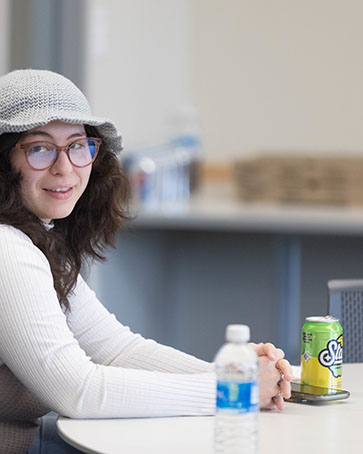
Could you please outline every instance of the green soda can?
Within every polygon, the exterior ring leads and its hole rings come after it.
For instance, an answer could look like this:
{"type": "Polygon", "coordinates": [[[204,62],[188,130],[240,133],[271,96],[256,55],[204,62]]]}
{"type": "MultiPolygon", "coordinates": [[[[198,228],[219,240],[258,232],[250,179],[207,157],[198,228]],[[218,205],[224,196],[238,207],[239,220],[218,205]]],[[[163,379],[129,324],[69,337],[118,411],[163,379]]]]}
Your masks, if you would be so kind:
{"type": "Polygon", "coordinates": [[[301,382],[309,385],[330,388],[341,389],[342,377],[343,343],[343,331],[338,319],[331,316],[315,316],[313,317],[307,317],[302,329],[301,358],[301,382]]]}

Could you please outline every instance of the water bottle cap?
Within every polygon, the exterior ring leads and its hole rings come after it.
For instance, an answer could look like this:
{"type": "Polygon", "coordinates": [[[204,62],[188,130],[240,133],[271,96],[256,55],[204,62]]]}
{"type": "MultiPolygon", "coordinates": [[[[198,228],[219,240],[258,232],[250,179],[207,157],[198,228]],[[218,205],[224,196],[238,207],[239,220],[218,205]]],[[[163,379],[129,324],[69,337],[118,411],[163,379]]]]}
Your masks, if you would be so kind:
{"type": "Polygon", "coordinates": [[[250,330],[249,326],[241,324],[231,324],[233,325],[228,325],[226,328],[226,340],[229,342],[248,342],[250,339],[250,330]]]}

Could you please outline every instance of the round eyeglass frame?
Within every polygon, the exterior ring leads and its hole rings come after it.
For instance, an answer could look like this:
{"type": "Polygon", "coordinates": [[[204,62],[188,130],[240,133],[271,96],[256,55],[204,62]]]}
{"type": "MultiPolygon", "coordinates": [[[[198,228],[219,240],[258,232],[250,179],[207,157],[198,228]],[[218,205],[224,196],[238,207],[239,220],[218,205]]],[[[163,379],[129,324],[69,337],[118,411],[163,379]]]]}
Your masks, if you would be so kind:
{"type": "Polygon", "coordinates": [[[52,142],[42,141],[37,141],[26,143],[21,144],[17,143],[13,148],[21,149],[24,151],[26,160],[29,166],[34,170],[45,170],[51,167],[57,161],[59,153],[64,150],[70,162],[73,166],[78,168],[82,168],[86,167],[94,162],[98,154],[99,149],[102,143],[102,139],[84,136],[76,138],[64,146],[58,146],[52,142]],[[43,168],[36,168],[31,165],[28,158],[28,152],[30,148],[37,144],[50,145],[56,150],[56,154],[55,158],[50,165],[43,168]],[[91,140],[95,142],[96,150],[94,155],[91,161],[84,165],[78,165],[73,163],[70,156],[69,151],[71,146],[75,143],[81,140],[91,140]]]}

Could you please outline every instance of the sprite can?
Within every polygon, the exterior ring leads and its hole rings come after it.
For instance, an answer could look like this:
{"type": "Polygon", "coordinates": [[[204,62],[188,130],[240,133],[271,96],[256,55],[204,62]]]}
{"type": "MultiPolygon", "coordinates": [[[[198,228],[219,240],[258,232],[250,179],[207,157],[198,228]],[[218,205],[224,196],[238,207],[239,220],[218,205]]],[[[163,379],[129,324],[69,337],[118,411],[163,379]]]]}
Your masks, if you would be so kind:
{"type": "Polygon", "coordinates": [[[307,317],[302,329],[301,358],[301,382],[308,385],[318,386],[328,388],[341,389],[342,375],[343,343],[343,331],[338,319],[331,316],[317,316],[313,317],[307,317]]]}

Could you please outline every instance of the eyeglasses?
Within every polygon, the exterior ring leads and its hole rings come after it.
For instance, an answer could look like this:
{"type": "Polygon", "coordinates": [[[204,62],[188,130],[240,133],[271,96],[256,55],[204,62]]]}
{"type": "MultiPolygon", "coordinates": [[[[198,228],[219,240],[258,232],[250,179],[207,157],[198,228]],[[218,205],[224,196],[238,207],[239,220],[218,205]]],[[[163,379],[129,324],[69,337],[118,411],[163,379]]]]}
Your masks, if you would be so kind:
{"type": "Polygon", "coordinates": [[[52,166],[57,159],[59,152],[63,151],[67,154],[68,158],[72,165],[80,168],[88,166],[96,159],[99,148],[102,143],[101,138],[80,137],[66,145],[67,146],[60,147],[48,142],[36,142],[20,144],[16,144],[13,148],[18,148],[24,150],[27,162],[28,162],[29,166],[35,170],[44,170],[52,166]]]}

